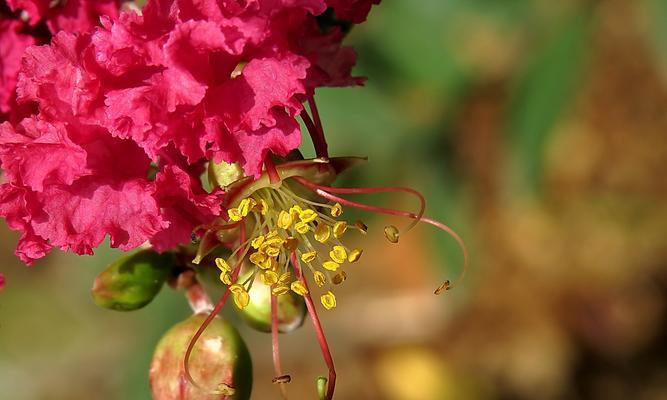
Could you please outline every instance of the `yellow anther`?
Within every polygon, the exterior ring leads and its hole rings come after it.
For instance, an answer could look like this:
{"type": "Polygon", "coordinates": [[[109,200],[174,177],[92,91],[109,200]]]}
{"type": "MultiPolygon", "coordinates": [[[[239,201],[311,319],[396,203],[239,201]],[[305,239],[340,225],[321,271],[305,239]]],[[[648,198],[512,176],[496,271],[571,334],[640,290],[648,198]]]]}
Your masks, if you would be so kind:
{"type": "Polygon", "coordinates": [[[334,295],[331,291],[328,291],[328,292],[322,295],[321,295],[320,299],[322,304],[325,308],[325,309],[330,310],[336,307],[336,299],[334,295]]]}
{"type": "Polygon", "coordinates": [[[329,252],[330,258],[336,262],[336,263],[340,264],[344,263],[347,259],[347,254],[346,250],[343,246],[337,245],[332,248],[333,249],[329,252]]]}
{"type": "Polygon", "coordinates": [[[278,246],[282,245],[283,241],[283,239],[279,236],[276,231],[271,231],[265,238],[264,242],[262,246],[278,246]],[[274,235],[272,232],[276,232],[274,235]]]}
{"type": "Polygon", "coordinates": [[[325,243],[329,238],[331,233],[331,229],[330,228],[326,223],[322,222],[320,222],[315,229],[314,234],[315,239],[319,242],[321,243],[325,243]]]}
{"type": "Polygon", "coordinates": [[[392,243],[398,243],[399,239],[399,230],[393,225],[389,225],[384,228],[385,237],[392,243]]]}
{"type": "Polygon", "coordinates": [[[272,289],[272,294],[275,296],[280,296],[285,294],[289,292],[290,288],[286,285],[282,284],[277,286],[272,289]]]}
{"type": "Polygon", "coordinates": [[[342,213],[343,212],[342,207],[339,203],[335,203],[335,205],[331,208],[330,212],[331,216],[332,216],[335,218],[339,217],[342,213]]]}
{"type": "Polygon", "coordinates": [[[269,208],[268,204],[265,199],[260,199],[258,204],[253,208],[262,215],[266,215],[267,212],[269,208]]]}
{"type": "Polygon", "coordinates": [[[294,227],[297,232],[301,234],[303,234],[307,233],[310,229],[309,224],[302,221],[301,221],[297,223],[296,223],[294,227]]]}
{"type": "Polygon", "coordinates": [[[216,258],[215,261],[216,266],[222,271],[224,272],[232,270],[231,269],[231,268],[227,262],[227,261],[221,258],[216,258]]]}
{"type": "Polygon", "coordinates": [[[283,246],[287,251],[291,253],[297,249],[299,243],[299,239],[290,236],[283,241],[283,246]]]}
{"type": "Polygon", "coordinates": [[[247,216],[253,207],[257,204],[255,200],[251,198],[245,198],[239,203],[238,210],[239,214],[243,217],[247,216]]]}
{"type": "Polygon", "coordinates": [[[301,258],[302,261],[307,263],[311,262],[315,259],[317,255],[316,251],[313,250],[308,252],[302,253],[301,258]]]}
{"type": "Polygon", "coordinates": [[[251,242],[251,246],[255,249],[259,249],[260,247],[263,243],[265,239],[264,235],[260,235],[252,240],[251,242]]]}
{"type": "Polygon", "coordinates": [[[308,293],[308,291],[305,285],[300,281],[295,281],[291,283],[291,287],[292,291],[293,291],[299,295],[303,296],[308,293]]]}
{"type": "Polygon", "coordinates": [[[360,220],[357,220],[355,223],[355,227],[357,227],[361,233],[366,234],[368,230],[368,228],[366,224],[360,220]]]}
{"type": "Polygon", "coordinates": [[[308,223],[313,221],[317,218],[317,214],[314,210],[310,209],[304,209],[299,215],[300,220],[305,223],[308,223]]]}
{"type": "Polygon", "coordinates": [[[260,277],[261,279],[264,284],[269,286],[274,284],[278,282],[278,274],[273,271],[268,270],[261,273],[260,277]]]}
{"type": "Polygon", "coordinates": [[[264,250],[267,256],[271,257],[275,257],[279,255],[280,253],[280,247],[275,246],[271,245],[272,246],[267,246],[264,250]]]}
{"type": "Polygon", "coordinates": [[[243,309],[247,307],[249,303],[250,299],[249,295],[245,289],[242,291],[238,291],[233,293],[233,299],[235,304],[239,309],[243,309]]]}
{"type": "Polygon", "coordinates": [[[226,396],[232,396],[236,393],[234,388],[231,386],[225,383],[220,383],[218,386],[218,390],[219,394],[226,396]]]}
{"type": "Polygon", "coordinates": [[[291,225],[293,221],[292,215],[288,212],[284,210],[281,210],[278,217],[277,223],[278,227],[282,228],[283,229],[288,229],[291,225]]]}
{"type": "Polygon", "coordinates": [[[229,290],[233,293],[241,292],[241,291],[245,292],[245,288],[241,285],[237,283],[235,283],[229,287],[229,290]]]}
{"type": "Polygon", "coordinates": [[[359,249],[355,249],[351,250],[348,256],[348,261],[351,263],[358,261],[361,256],[363,252],[363,250],[359,249]]]}
{"type": "Polygon", "coordinates": [[[273,239],[274,238],[279,236],[277,230],[271,230],[270,232],[266,234],[266,239],[269,240],[273,239]]]}
{"type": "Polygon", "coordinates": [[[316,283],[318,287],[323,287],[326,282],[326,278],[324,274],[323,273],[319,271],[315,271],[313,275],[315,283],[316,283]]]}
{"type": "Polygon", "coordinates": [[[321,265],[326,269],[331,271],[335,271],[341,266],[336,262],[331,260],[327,260],[321,265]]]}
{"type": "Polygon", "coordinates": [[[236,208],[232,208],[227,210],[228,216],[230,220],[236,222],[241,221],[242,217],[238,209],[236,208]]]}
{"type": "Polygon", "coordinates": [[[333,276],[332,281],[335,285],[338,285],[342,283],[346,280],[347,276],[348,275],[344,272],[346,271],[342,271],[337,274],[333,276]]]}
{"type": "Polygon", "coordinates": [[[289,211],[291,215],[292,215],[294,219],[298,218],[302,211],[303,211],[301,207],[298,205],[293,205],[290,209],[289,211]]]}
{"type": "Polygon", "coordinates": [[[249,257],[250,262],[260,267],[262,263],[266,261],[267,255],[258,251],[259,252],[252,253],[249,257]]]}
{"type": "Polygon", "coordinates": [[[277,267],[277,263],[276,259],[271,257],[267,257],[260,265],[258,265],[261,269],[265,270],[274,269],[277,267]]]}
{"type": "Polygon", "coordinates": [[[283,284],[285,284],[291,280],[291,273],[289,272],[285,272],[281,274],[278,280],[278,283],[283,284]]]}
{"type": "Polygon", "coordinates": [[[347,222],[345,221],[339,221],[334,224],[333,229],[334,237],[339,238],[344,234],[347,229],[347,222]]]}
{"type": "Polygon", "coordinates": [[[225,271],[224,271],[222,272],[221,272],[219,277],[221,282],[225,284],[226,285],[231,285],[232,283],[231,277],[229,273],[225,271]]]}

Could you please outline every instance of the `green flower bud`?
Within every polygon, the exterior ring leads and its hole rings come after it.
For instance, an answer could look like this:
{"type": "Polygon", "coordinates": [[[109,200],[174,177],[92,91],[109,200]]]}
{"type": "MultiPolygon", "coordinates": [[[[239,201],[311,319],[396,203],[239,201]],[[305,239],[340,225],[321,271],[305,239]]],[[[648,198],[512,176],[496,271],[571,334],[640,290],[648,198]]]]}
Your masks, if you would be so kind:
{"type": "Polygon", "coordinates": [[[129,311],[138,309],[150,303],[160,290],[164,283],[174,262],[174,255],[169,253],[159,254],[152,250],[142,250],[131,255],[122,257],[111,264],[95,278],[92,290],[92,296],[95,303],[101,307],[121,311],[129,311]]]}
{"type": "MultiPolygon", "coordinates": [[[[243,319],[250,327],[263,332],[271,332],[271,287],[262,282],[258,274],[253,283],[250,293],[250,303],[242,310],[236,309],[243,319]]],[[[277,302],[278,330],[282,333],[288,333],[293,331],[300,327],[304,322],[307,311],[304,298],[291,291],[277,297],[277,302]]]]}
{"type": "Polygon", "coordinates": [[[152,361],[149,374],[151,391],[154,400],[206,400],[221,398],[221,394],[227,394],[229,400],[246,400],[250,398],[252,383],[252,367],[249,352],[243,340],[234,326],[219,317],[214,318],[195,344],[188,363],[188,370],[197,387],[187,380],[184,362],[184,356],[193,336],[206,318],[205,314],[197,314],[171,328],[158,343],[152,361]]]}

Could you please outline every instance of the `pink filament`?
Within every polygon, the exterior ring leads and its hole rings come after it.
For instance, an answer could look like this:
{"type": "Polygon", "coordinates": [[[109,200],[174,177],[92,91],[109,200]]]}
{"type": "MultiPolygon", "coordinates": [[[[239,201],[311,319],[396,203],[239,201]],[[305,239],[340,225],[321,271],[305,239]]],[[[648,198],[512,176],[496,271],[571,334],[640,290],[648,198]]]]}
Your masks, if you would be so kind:
{"type": "Polygon", "coordinates": [[[297,278],[305,286],[307,291],[304,296],[304,299],[321,349],[322,354],[329,371],[328,376],[328,384],[326,396],[326,400],[332,400],[335,388],[336,376],[334,363],[328,344],[326,337],[313,302],[307,282],[302,273],[298,259],[295,252],[292,252],[291,257],[291,261],[297,278]]]}

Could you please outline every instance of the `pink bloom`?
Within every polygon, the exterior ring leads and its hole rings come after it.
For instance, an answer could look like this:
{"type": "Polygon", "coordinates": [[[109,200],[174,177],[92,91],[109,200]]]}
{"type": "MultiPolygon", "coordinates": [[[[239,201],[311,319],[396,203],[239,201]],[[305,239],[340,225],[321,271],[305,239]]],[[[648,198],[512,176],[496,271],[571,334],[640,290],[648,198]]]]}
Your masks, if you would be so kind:
{"type": "MultiPolygon", "coordinates": [[[[0,187],[0,211],[12,229],[23,232],[16,252],[27,264],[55,247],[90,255],[108,234],[112,246],[127,250],[148,241],[160,252],[189,241],[194,227],[212,222],[221,212],[221,192],[205,193],[199,178],[207,160],[239,162],[248,175],[259,175],[268,153],[284,156],[299,146],[302,137],[297,119],[303,108],[302,102],[319,86],[355,85],[364,82],[349,75],[355,59],[352,50],[341,46],[344,34],[337,28],[322,32],[314,17],[327,9],[324,0],[253,0],[243,1],[191,0],[150,0],[140,16],[130,11],[101,21],[101,26],[88,33],[59,32],[48,45],[26,50],[17,87],[18,101],[38,107],[39,113],[14,126],[0,124],[0,158],[7,182],[0,187]]],[[[112,4],[108,2],[69,1],[80,17],[82,8],[112,4]]],[[[48,17],[37,2],[15,0],[13,7],[34,5],[33,13],[48,17]]],[[[60,18],[57,26],[66,27],[60,18]]]]}
{"type": "Polygon", "coordinates": [[[41,20],[46,20],[49,30],[54,34],[62,30],[70,32],[85,32],[90,30],[98,24],[99,17],[103,15],[110,16],[116,16],[120,7],[120,0],[63,0],[55,2],[51,0],[6,0],[12,11],[23,10],[28,14],[30,25],[35,25],[41,20]]]}

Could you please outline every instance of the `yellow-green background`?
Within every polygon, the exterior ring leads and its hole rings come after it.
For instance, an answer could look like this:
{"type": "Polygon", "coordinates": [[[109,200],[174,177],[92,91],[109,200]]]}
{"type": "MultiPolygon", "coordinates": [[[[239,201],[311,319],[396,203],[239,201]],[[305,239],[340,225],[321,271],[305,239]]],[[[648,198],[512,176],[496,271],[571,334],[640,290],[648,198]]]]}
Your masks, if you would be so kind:
{"type": "MultiPolygon", "coordinates": [[[[343,176],[340,184],[367,186],[402,184],[422,190],[428,199],[428,214],[449,223],[464,237],[471,251],[471,268],[463,285],[437,298],[432,292],[442,279],[456,277],[462,261],[451,239],[427,226],[413,230],[396,246],[388,244],[381,233],[385,218],[365,217],[370,227],[363,258],[338,293],[338,309],[323,314],[323,322],[331,341],[339,377],[336,399],[440,400],[447,399],[666,399],[667,389],[667,3],[663,0],[554,1],[550,0],[386,0],[348,37],[359,53],[358,73],[370,77],[365,88],[325,89],[316,94],[333,155],[367,155],[370,163],[343,176]]],[[[101,249],[95,257],[80,257],[56,252],[27,269],[12,255],[17,235],[2,228],[1,261],[8,285],[0,294],[0,400],[149,399],[147,372],[154,344],[168,327],[188,316],[183,296],[166,287],[153,304],[137,312],[121,313],[95,308],[88,293],[94,276],[119,253],[101,249]]],[[[326,372],[309,323],[296,333],[281,337],[284,369],[292,375],[291,399],[314,399],[315,377],[326,372]]],[[[255,400],[278,399],[278,393],[273,385],[269,336],[251,331],[240,325],[255,362],[255,400]]],[[[397,207],[411,207],[415,204],[399,195],[363,199],[397,207]]]]}

